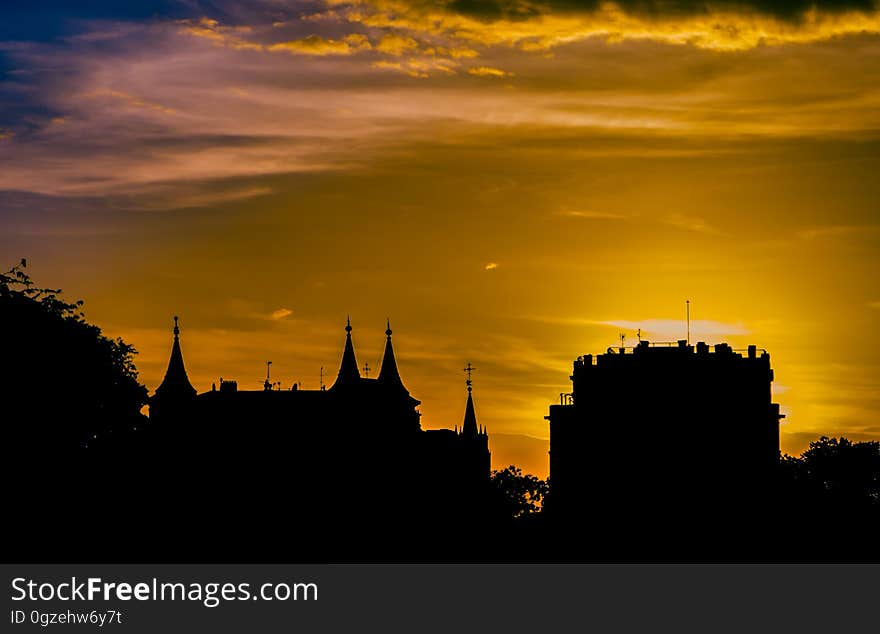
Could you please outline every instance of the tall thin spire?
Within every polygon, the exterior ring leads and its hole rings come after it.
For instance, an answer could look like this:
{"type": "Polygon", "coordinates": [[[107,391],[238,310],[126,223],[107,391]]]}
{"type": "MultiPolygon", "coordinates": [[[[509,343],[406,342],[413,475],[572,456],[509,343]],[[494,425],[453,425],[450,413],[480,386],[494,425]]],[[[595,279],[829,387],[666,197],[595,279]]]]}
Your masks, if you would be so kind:
{"type": "Polygon", "coordinates": [[[352,329],[349,317],[345,328],[346,334],[346,340],[339,372],[334,387],[350,383],[360,378],[360,374],[355,355],[351,335],[352,329]]]}
{"type": "Polygon", "coordinates": [[[174,315],[173,341],[170,359],[162,384],[156,390],[155,395],[163,399],[170,398],[193,398],[197,393],[189,381],[185,368],[179,338],[180,333],[178,317],[174,315]]]}
{"type": "Polygon", "coordinates": [[[466,381],[467,389],[468,394],[464,419],[462,427],[462,435],[472,437],[478,436],[478,430],[472,394],[472,383],[471,374],[477,368],[473,368],[469,361],[464,370],[468,377],[466,381]]]}
{"type": "Polygon", "coordinates": [[[390,319],[387,321],[386,340],[383,358],[378,379],[382,383],[386,385],[403,388],[403,385],[396,362],[391,339],[392,331],[390,327],[390,319]]]}

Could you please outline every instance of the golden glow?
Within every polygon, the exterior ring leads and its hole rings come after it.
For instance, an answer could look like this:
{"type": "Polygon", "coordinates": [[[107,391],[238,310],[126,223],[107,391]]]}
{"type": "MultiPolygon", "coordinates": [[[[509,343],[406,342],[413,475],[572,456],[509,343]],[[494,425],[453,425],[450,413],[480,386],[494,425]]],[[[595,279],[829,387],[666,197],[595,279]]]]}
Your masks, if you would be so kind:
{"type": "Polygon", "coordinates": [[[648,17],[629,14],[612,2],[602,3],[596,11],[564,14],[539,14],[530,19],[499,19],[487,21],[436,8],[430,4],[413,3],[402,0],[330,0],[328,4],[338,6],[322,15],[329,20],[344,20],[368,27],[404,29],[427,35],[442,35],[479,44],[512,46],[531,51],[543,51],[582,40],[597,38],[609,43],[637,40],[649,40],[678,45],[688,45],[707,50],[734,51],[763,46],[819,42],[846,35],[880,32],[880,16],[855,11],[836,13],[809,11],[800,20],[792,21],[744,11],[715,11],[684,17],[648,17]]]}
{"type": "Polygon", "coordinates": [[[221,376],[260,390],[268,358],[279,381],[317,390],[323,366],[327,385],[335,378],[349,313],[359,362],[380,368],[386,317],[391,317],[401,375],[421,406],[425,427],[460,425],[465,403],[463,364],[473,361],[477,419],[489,429],[495,467],[515,462],[533,473],[546,474],[547,407],[568,390],[572,359],[637,337],[663,341],[684,337],[684,301],[691,300],[693,339],[767,348],[776,374],[775,397],[788,417],[782,427],[783,450],[797,453],[819,434],[880,439],[880,358],[874,330],[880,311],[880,179],[880,19],[876,12],[812,12],[795,21],[742,10],[700,15],[644,16],[607,4],[592,12],[543,12],[524,19],[478,18],[426,3],[372,0],[332,4],[310,16],[273,16],[272,23],[231,25],[210,18],[165,24],[92,35],[115,47],[36,45],[15,50],[22,67],[61,68],[75,81],[41,86],[45,110],[19,129],[4,121],[0,189],[8,192],[0,248],[13,261],[28,256],[35,280],[85,299],[88,317],[137,346],[142,380],[154,390],[168,361],[171,315],[180,314],[185,359],[194,385],[204,391],[221,376]]]}

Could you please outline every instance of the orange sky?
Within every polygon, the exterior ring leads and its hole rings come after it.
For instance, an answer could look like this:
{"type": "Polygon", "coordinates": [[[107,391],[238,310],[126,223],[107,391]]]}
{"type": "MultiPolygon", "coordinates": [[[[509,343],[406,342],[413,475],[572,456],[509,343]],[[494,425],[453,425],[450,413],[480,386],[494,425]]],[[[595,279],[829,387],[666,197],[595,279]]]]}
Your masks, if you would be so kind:
{"type": "Polygon", "coordinates": [[[493,3],[494,13],[452,3],[365,0],[346,3],[241,3],[236,11],[174,19],[88,22],[64,41],[4,43],[3,53],[17,73],[3,86],[31,105],[0,120],[0,250],[10,266],[24,256],[36,281],[85,299],[88,318],[137,346],[141,379],[152,391],[161,379],[170,346],[171,315],[180,314],[185,358],[192,381],[202,391],[221,375],[258,390],[269,358],[275,379],[316,390],[322,365],[333,380],[341,354],[346,314],[351,314],[359,362],[378,370],[386,315],[391,317],[401,374],[421,407],[426,428],[460,425],[465,401],[463,366],[472,361],[478,420],[488,426],[495,468],[514,462],[531,472],[546,475],[547,407],[569,388],[570,363],[579,354],[602,352],[623,334],[664,341],[683,337],[684,299],[692,300],[692,339],[767,348],[776,373],[775,398],[783,406],[782,449],[796,454],[820,434],[880,439],[880,363],[874,330],[880,310],[880,218],[880,16],[862,3],[822,3],[822,10],[785,14],[758,3],[716,3],[708,13],[681,1],[672,13],[640,11],[634,4],[493,3]]]}

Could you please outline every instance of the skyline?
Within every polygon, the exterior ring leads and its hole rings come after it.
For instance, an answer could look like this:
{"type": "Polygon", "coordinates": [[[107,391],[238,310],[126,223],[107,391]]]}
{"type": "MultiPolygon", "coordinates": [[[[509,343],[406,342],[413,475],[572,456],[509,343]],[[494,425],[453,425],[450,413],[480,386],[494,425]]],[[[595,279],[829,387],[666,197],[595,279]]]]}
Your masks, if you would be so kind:
{"type": "Polygon", "coordinates": [[[513,462],[538,475],[546,474],[546,446],[525,437],[548,439],[546,411],[569,386],[572,359],[619,344],[618,332],[657,341],[684,339],[685,300],[691,300],[692,340],[766,348],[775,371],[774,400],[783,407],[782,449],[795,455],[820,435],[844,435],[854,440],[880,439],[880,364],[873,329],[880,311],[878,203],[880,193],[880,15],[874,2],[621,2],[291,2],[254,0],[246,2],[93,3],[73,10],[49,1],[43,9],[4,9],[0,37],[0,248],[9,266],[26,256],[34,280],[84,300],[88,319],[137,347],[141,381],[154,391],[168,361],[172,314],[180,315],[186,369],[201,392],[221,375],[258,390],[270,359],[274,378],[315,390],[322,365],[329,385],[339,365],[346,315],[351,315],[358,361],[379,370],[386,316],[391,319],[402,377],[422,405],[424,427],[458,425],[465,410],[464,364],[473,361],[477,420],[488,427],[495,469],[513,462]]]}

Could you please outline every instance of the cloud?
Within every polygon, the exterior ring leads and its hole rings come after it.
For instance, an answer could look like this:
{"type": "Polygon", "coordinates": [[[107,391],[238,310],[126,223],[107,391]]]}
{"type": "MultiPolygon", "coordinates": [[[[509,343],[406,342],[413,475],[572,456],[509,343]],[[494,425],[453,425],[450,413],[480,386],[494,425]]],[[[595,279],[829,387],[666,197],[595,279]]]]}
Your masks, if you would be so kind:
{"type": "Polygon", "coordinates": [[[497,68],[485,66],[470,67],[467,72],[472,75],[478,76],[497,77],[506,77],[511,76],[514,74],[497,68]]]}
{"type": "Polygon", "coordinates": [[[341,40],[326,39],[316,35],[310,35],[303,39],[277,43],[265,47],[270,51],[284,51],[292,54],[316,56],[349,55],[362,51],[370,50],[372,47],[367,37],[361,34],[354,33],[346,36],[341,40]]]}
{"type": "Polygon", "coordinates": [[[848,236],[869,235],[877,233],[880,229],[880,225],[828,225],[804,229],[797,232],[798,237],[805,240],[813,240],[819,238],[824,238],[848,236]]]}
{"type": "Polygon", "coordinates": [[[179,21],[182,33],[195,37],[209,40],[219,46],[225,46],[238,50],[264,50],[262,44],[248,40],[246,36],[251,34],[253,30],[250,26],[244,25],[232,26],[222,25],[216,20],[205,16],[197,20],[188,19],[179,21]]]}
{"type": "MultiPolygon", "coordinates": [[[[810,48],[782,55],[763,48],[727,61],[720,56],[640,44],[615,47],[574,39],[550,61],[497,39],[486,45],[459,32],[459,17],[442,11],[423,23],[421,13],[434,5],[359,3],[336,6],[337,16],[323,20],[284,19],[281,27],[255,18],[260,12],[227,12],[251,23],[228,26],[213,18],[125,25],[88,24],[75,42],[6,44],[4,52],[21,72],[0,87],[4,109],[3,154],[0,158],[0,188],[69,196],[116,195],[159,187],[166,194],[171,183],[206,183],[220,179],[368,168],[381,158],[425,143],[457,148],[515,143],[522,153],[564,152],[576,159],[710,155],[746,152],[756,137],[798,139],[804,135],[872,139],[880,129],[877,48],[869,43],[810,48]],[[482,68],[510,74],[506,81],[468,81],[456,75],[500,76],[482,68]],[[399,10],[401,24],[388,27],[374,11],[399,10]],[[375,50],[384,40],[388,53],[375,50]]],[[[709,235],[719,230],[705,218],[690,212],[666,217],[665,224],[709,235]]],[[[612,217],[575,207],[569,217],[612,217]]],[[[190,190],[180,206],[191,206],[199,196],[190,190]]],[[[524,39],[535,25],[519,24],[524,39]]],[[[480,32],[494,29],[481,23],[480,32]]]]}
{"type": "Polygon", "coordinates": [[[418,49],[419,45],[417,41],[412,38],[391,33],[382,36],[375,47],[376,51],[398,57],[418,49]]]}
{"type": "MultiPolygon", "coordinates": [[[[118,100],[131,107],[148,109],[165,114],[171,115],[176,114],[176,110],[158,103],[152,102],[132,94],[117,90],[109,89],[103,89],[97,91],[80,95],[84,98],[91,98],[110,97],[118,100]]],[[[55,124],[62,124],[66,122],[65,117],[53,117],[49,122],[55,124]]]]}
{"type": "Polygon", "coordinates": [[[280,308],[273,311],[270,316],[272,320],[281,320],[293,314],[292,310],[285,308],[280,308]]]}
{"type": "Polygon", "coordinates": [[[398,0],[331,0],[333,17],[372,28],[394,28],[423,36],[446,37],[461,42],[510,46],[526,51],[541,52],[587,39],[600,39],[612,43],[633,40],[647,40],[714,50],[744,50],[761,46],[822,41],[841,36],[880,32],[880,19],[871,0],[854,0],[850,2],[810,2],[803,0],[780,2],[689,2],[647,3],[640,0],[617,2],[578,2],[558,1],[526,3],[515,0],[485,3],[468,0],[449,2],[405,2],[398,0]]]}
{"type": "Polygon", "coordinates": [[[453,11],[478,16],[486,20],[492,20],[504,17],[514,20],[555,13],[590,13],[611,3],[628,14],[641,16],[650,20],[659,20],[664,18],[703,15],[712,10],[724,10],[746,14],[768,15],[796,21],[811,12],[839,13],[852,11],[867,12],[874,10],[876,4],[871,0],[722,0],[710,4],[702,0],[668,0],[664,2],[647,2],[643,0],[616,0],[612,3],[596,0],[538,0],[528,3],[523,3],[516,0],[454,0],[448,5],[453,11]]]}
{"type": "Polygon", "coordinates": [[[226,188],[207,191],[201,188],[190,193],[184,191],[174,192],[172,200],[174,206],[181,208],[207,207],[229,202],[238,201],[269,195],[274,191],[271,187],[261,186],[248,186],[237,188],[226,188]]]}
{"type": "Polygon", "coordinates": [[[498,268],[498,263],[494,262],[489,262],[484,266],[484,270],[494,270],[498,268]]]}
{"type": "Polygon", "coordinates": [[[383,60],[379,60],[370,63],[371,67],[379,69],[396,70],[394,71],[406,72],[407,70],[403,64],[398,61],[383,60]]]}
{"type": "Polygon", "coordinates": [[[700,217],[677,213],[665,216],[662,220],[662,222],[676,228],[694,232],[712,235],[717,235],[721,233],[718,229],[709,224],[706,220],[700,217]]]}
{"type": "MultiPolygon", "coordinates": [[[[685,320],[648,318],[640,321],[623,319],[587,322],[600,325],[618,328],[633,333],[641,329],[642,339],[664,341],[677,341],[684,338],[687,330],[685,320]]],[[[702,337],[714,341],[725,337],[747,335],[751,332],[741,324],[720,322],[709,320],[690,320],[691,341],[695,341],[702,337]]]]}
{"type": "Polygon", "coordinates": [[[567,210],[558,212],[556,215],[565,217],[589,219],[613,219],[615,220],[628,218],[629,217],[618,213],[588,210],[567,210]]]}
{"type": "MultiPolygon", "coordinates": [[[[676,342],[686,337],[687,324],[685,319],[646,318],[642,320],[621,319],[598,320],[587,317],[569,317],[538,315],[525,315],[520,318],[541,323],[580,328],[613,328],[618,332],[623,331],[631,340],[640,329],[642,339],[657,342],[676,342]]],[[[691,341],[703,339],[709,342],[721,342],[724,338],[749,335],[751,331],[744,324],[723,322],[711,320],[695,320],[690,321],[691,341]]]]}

